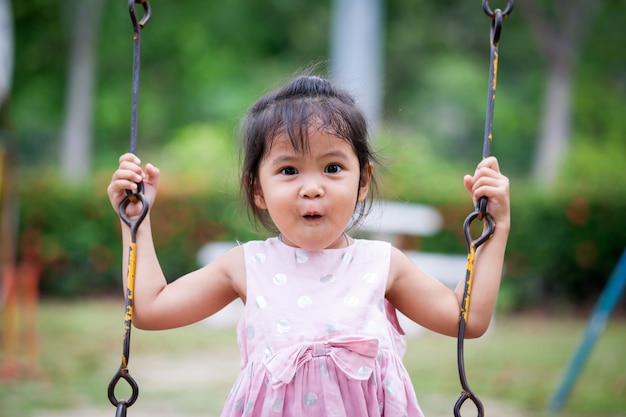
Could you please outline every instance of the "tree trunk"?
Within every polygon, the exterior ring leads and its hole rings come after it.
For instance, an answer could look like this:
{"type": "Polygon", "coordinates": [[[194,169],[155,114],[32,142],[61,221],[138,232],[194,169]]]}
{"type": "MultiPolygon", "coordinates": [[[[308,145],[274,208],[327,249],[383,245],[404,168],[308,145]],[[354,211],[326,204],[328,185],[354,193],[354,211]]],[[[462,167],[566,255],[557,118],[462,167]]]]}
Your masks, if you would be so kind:
{"type": "Polygon", "coordinates": [[[13,42],[13,30],[11,5],[9,0],[0,0],[0,107],[8,100],[12,78],[13,66],[13,57],[14,51],[13,42]]]}
{"type": "Polygon", "coordinates": [[[15,177],[14,175],[16,162],[14,141],[10,131],[9,100],[12,80],[14,47],[11,5],[9,0],[0,0],[0,278],[7,265],[14,265],[15,259],[15,246],[17,230],[16,197],[15,177]]]}
{"type": "Polygon", "coordinates": [[[14,379],[17,375],[17,359],[18,347],[16,341],[15,299],[16,277],[15,271],[16,259],[17,224],[17,208],[15,168],[16,164],[14,140],[10,131],[9,101],[12,79],[14,46],[11,4],[9,0],[0,0],[0,313],[2,329],[0,352],[0,379],[14,379]]]}
{"type": "Polygon", "coordinates": [[[383,8],[384,0],[334,0],[331,45],[331,75],[343,87],[350,91],[364,111],[372,129],[376,128],[381,118],[382,98],[382,77],[383,58],[382,54],[383,32],[383,8]]]}
{"type": "Polygon", "coordinates": [[[74,24],[68,70],[67,96],[64,125],[62,135],[60,162],[62,175],[71,181],[78,182],[90,173],[91,167],[92,137],[92,116],[95,72],[95,48],[102,7],[104,0],[79,0],[67,5],[73,10],[77,9],[73,18],[74,24]]]}
{"type": "Polygon", "coordinates": [[[561,168],[562,162],[569,150],[571,139],[571,94],[574,70],[582,47],[584,35],[595,12],[602,1],[576,0],[555,0],[552,5],[552,13],[539,10],[538,0],[528,0],[518,8],[528,21],[531,33],[534,35],[537,47],[547,66],[547,72],[544,104],[536,148],[532,176],[535,182],[546,188],[552,187],[555,183],[561,168]]]}
{"type": "Polygon", "coordinates": [[[558,176],[562,160],[567,153],[569,148],[571,135],[571,103],[572,65],[559,65],[555,62],[550,62],[547,78],[539,138],[536,148],[532,174],[535,182],[548,188],[555,183],[558,176]]]}

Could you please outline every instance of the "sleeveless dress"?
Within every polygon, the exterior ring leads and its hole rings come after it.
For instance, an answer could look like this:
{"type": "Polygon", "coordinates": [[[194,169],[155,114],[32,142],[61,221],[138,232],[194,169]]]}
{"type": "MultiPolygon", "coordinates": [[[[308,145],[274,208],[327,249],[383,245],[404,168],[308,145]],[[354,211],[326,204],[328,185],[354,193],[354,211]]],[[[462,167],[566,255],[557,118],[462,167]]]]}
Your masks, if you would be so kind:
{"type": "Polygon", "coordinates": [[[243,315],[238,324],[237,331],[241,357],[241,371],[228,397],[222,417],[246,416],[325,417],[423,417],[408,374],[401,360],[406,348],[404,334],[397,320],[395,308],[384,298],[390,260],[390,244],[381,241],[357,240],[347,248],[309,252],[286,245],[275,237],[264,241],[252,241],[243,245],[247,274],[247,300],[243,315]]]}

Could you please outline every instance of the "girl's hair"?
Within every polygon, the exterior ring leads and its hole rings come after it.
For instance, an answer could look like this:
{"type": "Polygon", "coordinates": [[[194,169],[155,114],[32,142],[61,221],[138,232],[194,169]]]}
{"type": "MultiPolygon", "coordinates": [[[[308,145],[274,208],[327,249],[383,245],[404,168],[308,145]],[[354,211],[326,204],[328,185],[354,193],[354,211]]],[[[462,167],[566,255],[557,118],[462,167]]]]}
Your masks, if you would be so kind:
{"type": "MultiPolygon", "coordinates": [[[[255,206],[254,198],[259,186],[258,181],[259,166],[278,135],[286,134],[295,150],[305,153],[309,151],[309,127],[318,128],[348,142],[352,147],[358,159],[361,173],[360,185],[369,175],[371,164],[376,161],[368,142],[368,132],[366,118],[352,96],[346,91],[336,87],[328,81],[317,76],[301,75],[277,90],[262,97],[251,106],[243,122],[241,139],[242,163],[241,190],[253,220],[263,225],[268,231],[278,232],[267,212],[255,206]]],[[[369,198],[355,207],[353,226],[366,214],[371,205],[371,193],[369,198]]],[[[372,177],[370,187],[376,189],[376,183],[372,177]]]]}

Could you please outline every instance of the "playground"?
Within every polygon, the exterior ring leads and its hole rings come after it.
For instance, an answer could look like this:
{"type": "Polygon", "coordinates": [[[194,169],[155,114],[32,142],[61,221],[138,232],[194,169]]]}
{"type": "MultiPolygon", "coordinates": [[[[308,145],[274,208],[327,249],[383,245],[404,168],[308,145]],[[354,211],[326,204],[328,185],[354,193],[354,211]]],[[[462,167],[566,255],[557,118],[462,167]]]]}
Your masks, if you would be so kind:
{"type": "MultiPolygon", "coordinates": [[[[39,285],[44,267],[39,230],[17,230],[15,163],[3,141],[0,148],[1,251],[2,265],[0,349],[0,415],[8,417],[96,417],[109,415],[139,417],[185,417],[218,416],[240,367],[234,320],[207,320],[184,328],[163,332],[133,331],[132,356],[129,351],[132,322],[137,229],[148,211],[141,181],[135,194],[129,193],[119,207],[120,218],[130,227],[129,268],[125,304],[122,295],[93,291],[88,297],[78,296],[39,295],[39,285]],[[125,213],[128,205],[138,199],[143,202],[142,213],[133,219],[125,213]],[[121,378],[131,385],[117,385],[121,378]]],[[[412,259],[426,270],[459,261],[467,273],[459,323],[458,339],[442,336],[417,327],[408,328],[408,347],[404,360],[425,416],[475,416],[481,401],[487,415],[515,417],[626,417],[626,364],[623,345],[626,329],[626,314],[620,301],[626,282],[626,251],[620,259],[595,305],[591,304],[594,287],[568,284],[577,289],[571,303],[557,304],[550,298],[521,310],[512,303],[496,313],[485,337],[463,342],[473,276],[473,261],[477,248],[493,236],[495,220],[487,210],[487,197],[482,197],[462,227],[469,253],[460,255],[412,253],[412,259]],[[485,227],[482,235],[474,237],[469,225],[477,218],[485,227]],[[458,412],[461,399],[471,399],[458,412]]],[[[540,242],[550,249],[550,257],[559,265],[566,263],[556,246],[569,253],[585,283],[606,277],[607,262],[601,269],[590,270],[606,254],[602,249],[604,242],[622,242],[609,213],[593,210],[576,184],[575,192],[558,218],[567,218],[567,230],[598,229],[591,220],[601,219],[609,228],[609,237],[586,237],[570,251],[566,244],[576,239],[550,236],[560,244],[550,246],[550,239],[535,232],[545,232],[542,223],[522,218],[521,224],[537,226],[532,236],[517,240],[507,274],[521,271],[518,287],[537,274],[527,266],[535,261],[530,250],[542,251],[540,242]]],[[[482,158],[490,157],[500,29],[514,2],[507,0],[504,10],[491,10],[488,1],[483,0],[482,8],[491,21],[488,97],[482,158]]],[[[152,15],[147,1],[129,0],[129,9],[133,26],[132,110],[130,152],[137,151],[140,31],[152,15]],[[135,2],[144,10],[140,16],[135,15],[135,2]]],[[[409,222],[386,207],[388,216],[400,222],[400,229],[377,225],[371,230],[385,234],[395,243],[400,241],[397,235],[418,237],[416,246],[435,231],[407,230],[409,222]]],[[[100,274],[111,267],[113,256],[102,238],[89,253],[90,275],[101,266],[100,274]]],[[[96,203],[71,220],[73,235],[92,236],[95,228],[84,234],[76,224],[76,218],[97,217],[96,203]]],[[[571,269],[546,269],[542,271],[551,279],[571,279],[571,269]]],[[[554,180],[556,171],[538,169],[540,184],[554,180]]],[[[389,194],[413,200],[414,183],[404,195],[400,186],[389,194]]],[[[69,257],[56,264],[49,256],[47,267],[73,264],[69,257]]],[[[43,209],[37,225],[44,230],[48,212],[43,209]]],[[[532,210],[518,209],[518,213],[537,213],[537,206],[525,201],[532,210]]],[[[350,47],[339,55],[349,62],[357,62],[349,57],[350,47]]],[[[543,23],[529,8],[529,21],[543,23]]],[[[86,245],[81,240],[71,252],[81,252],[86,245]]],[[[433,226],[439,222],[421,220],[415,224],[433,226]]],[[[4,93],[0,90],[0,117],[3,113],[4,93]]],[[[10,145],[14,140],[12,134],[0,137],[10,145]]],[[[565,107],[556,101],[546,108],[559,109],[565,107]]],[[[504,290],[502,299],[510,297],[510,288],[504,290]]],[[[360,26],[371,32],[373,26],[364,23],[360,26]]],[[[546,120],[559,120],[548,111],[546,120]]],[[[518,153],[515,147],[508,146],[510,155],[518,153]]],[[[554,226],[554,219],[538,216],[554,226]]],[[[549,90],[549,97],[564,96],[549,90]]],[[[376,40],[364,42],[369,46],[377,45],[376,40]]],[[[589,167],[599,165],[590,157],[589,167]]],[[[537,286],[535,296],[545,288],[537,286]]],[[[70,124],[66,131],[77,132],[70,124]]],[[[477,417],[484,416],[480,405],[477,417]]],[[[611,195],[619,194],[611,185],[611,195]]],[[[539,147],[538,156],[547,154],[539,147]]],[[[88,159],[74,156],[71,161],[88,159]]],[[[209,236],[198,236],[204,243],[209,236]]],[[[335,39],[346,38],[338,32],[335,39]]],[[[508,108],[520,108],[509,102],[508,108]]],[[[415,179],[421,175],[403,175],[415,179]]]]}
{"type": "MultiPolygon", "coordinates": [[[[125,307],[119,298],[72,301],[43,300],[39,307],[37,363],[28,363],[29,357],[19,356],[21,373],[16,378],[3,380],[0,392],[0,407],[5,417],[89,417],[114,416],[116,411],[107,398],[107,386],[118,364],[122,338],[119,316],[125,307]]],[[[486,416],[533,417],[548,415],[547,407],[584,332],[589,317],[582,313],[548,315],[536,312],[519,315],[496,316],[493,326],[484,338],[466,341],[466,364],[469,382],[484,404],[486,416]]],[[[161,332],[134,331],[132,337],[133,349],[129,363],[129,371],[141,388],[138,400],[128,411],[128,417],[184,417],[217,416],[239,370],[234,327],[199,322],[191,327],[161,332]]],[[[615,417],[626,416],[626,364],[623,359],[623,336],[626,332],[626,321],[622,314],[614,314],[596,343],[564,406],[556,416],[615,417]]],[[[430,417],[450,416],[460,389],[456,366],[456,340],[421,330],[411,336],[405,360],[424,412],[430,417]]],[[[463,407],[463,415],[473,416],[477,412],[469,405],[463,407]]],[[[124,384],[117,395],[124,398],[124,384]]]]}

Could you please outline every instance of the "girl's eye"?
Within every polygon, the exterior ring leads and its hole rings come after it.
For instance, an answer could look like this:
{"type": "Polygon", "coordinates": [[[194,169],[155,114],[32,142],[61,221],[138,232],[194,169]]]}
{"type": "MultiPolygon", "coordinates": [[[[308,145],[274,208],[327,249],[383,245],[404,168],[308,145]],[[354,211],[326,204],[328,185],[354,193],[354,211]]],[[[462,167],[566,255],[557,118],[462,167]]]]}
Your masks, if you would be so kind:
{"type": "Polygon", "coordinates": [[[327,173],[331,173],[331,174],[340,172],[342,169],[342,167],[338,164],[330,164],[325,168],[325,172],[327,173]]]}
{"type": "Polygon", "coordinates": [[[280,172],[283,175],[288,175],[288,176],[297,174],[297,170],[293,167],[285,167],[281,169],[280,172]]]}

